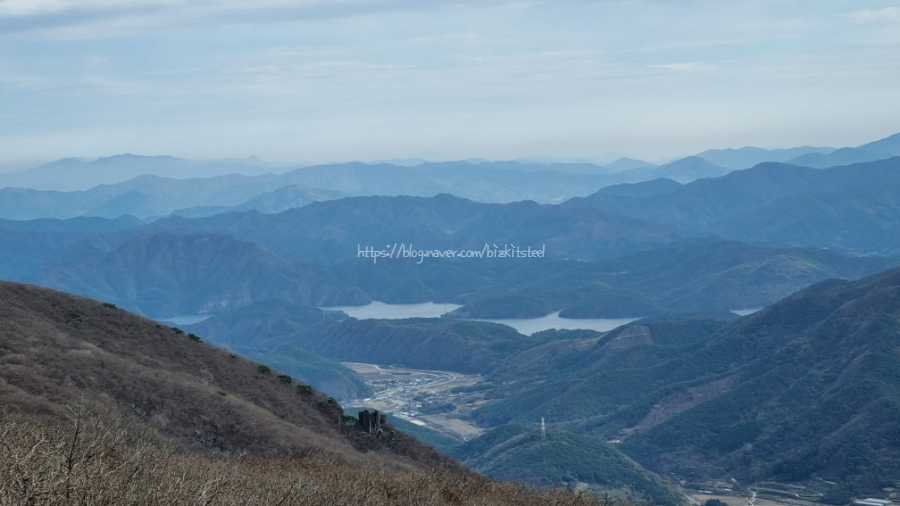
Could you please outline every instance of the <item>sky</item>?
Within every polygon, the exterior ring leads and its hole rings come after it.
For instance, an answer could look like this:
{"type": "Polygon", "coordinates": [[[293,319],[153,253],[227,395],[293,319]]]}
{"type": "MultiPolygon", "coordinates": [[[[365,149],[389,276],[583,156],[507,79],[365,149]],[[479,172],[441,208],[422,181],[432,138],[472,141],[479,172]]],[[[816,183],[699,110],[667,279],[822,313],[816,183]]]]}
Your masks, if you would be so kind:
{"type": "Polygon", "coordinates": [[[0,171],[20,170],[63,157],[93,158],[124,153],[176,156],[197,159],[258,157],[274,161],[315,162],[417,158],[440,160],[549,156],[607,161],[622,155],[658,162],[712,148],[820,146],[854,146],[900,132],[900,10],[898,2],[855,0],[787,1],[669,1],[333,0],[0,0],[0,171]]]}

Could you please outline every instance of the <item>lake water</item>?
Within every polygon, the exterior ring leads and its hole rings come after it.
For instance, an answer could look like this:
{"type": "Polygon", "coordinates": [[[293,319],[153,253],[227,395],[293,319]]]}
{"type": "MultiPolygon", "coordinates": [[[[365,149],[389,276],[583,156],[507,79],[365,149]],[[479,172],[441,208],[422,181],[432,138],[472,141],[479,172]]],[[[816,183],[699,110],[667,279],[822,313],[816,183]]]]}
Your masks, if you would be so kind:
{"type": "MultiPolygon", "coordinates": [[[[391,304],[376,301],[364,306],[346,306],[320,307],[324,310],[339,310],[356,319],[395,319],[418,318],[437,318],[462,306],[447,303],[391,304]]],[[[572,319],[559,317],[559,312],[538,318],[512,319],[492,319],[478,320],[503,324],[513,328],[523,335],[529,335],[546,330],[555,329],[577,330],[582,329],[605,332],[634,321],[639,318],[605,319],[572,319]]],[[[189,325],[203,321],[213,315],[196,315],[194,316],[179,316],[158,319],[160,321],[177,325],[189,325]]],[[[745,316],[758,311],[762,308],[732,310],[738,315],[745,316]]]]}
{"type": "Polygon", "coordinates": [[[609,319],[572,319],[559,317],[559,312],[555,313],[539,318],[517,319],[500,319],[482,320],[503,324],[512,327],[522,334],[529,336],[537,332],[553,329],[577,330],[581,329],[605,332],[639,319],[637,318],[609,319]]]}
{"type": "Polygon", "coordinates": [[[462,306],[454,304],[437,304],[432,302],[416,304],[390,304],[374,301],[366,306],[347,306],[319,307],[324,310],[339,310],[356,319],[395,319],[418,318],[437,318],[462,306]]]}
{"type": "MultiPolygon", "coordinates": [[[[357,319],[401,319],[418,317],[427,318],[437,318],[462,306],[454,304],[437,304],[433,303],[411,304],[388,304],[380,302],[373,302],[365,306],[322,307],[321,309],[334,310],[340,310],[357,319]]],[[[528,335],[545,330],[554,329],[584,329],[600,331],[607,331],[635,320],[637,318],[621,319],[575,319],[559,318],[558,312],[539,318],[517,319],[499,319],[479,320],[504,324],[513,328],[522,334],[528,335]]]]}

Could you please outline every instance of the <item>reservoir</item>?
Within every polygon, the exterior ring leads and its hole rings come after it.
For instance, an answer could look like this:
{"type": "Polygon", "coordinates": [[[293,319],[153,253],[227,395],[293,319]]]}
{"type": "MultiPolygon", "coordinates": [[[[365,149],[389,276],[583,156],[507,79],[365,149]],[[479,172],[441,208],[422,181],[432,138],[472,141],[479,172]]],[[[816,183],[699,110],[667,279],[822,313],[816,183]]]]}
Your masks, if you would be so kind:
{"type": "Polygon", "coordinates": [[[339,310],[356,319],[396,319],[419,318],[437,318],[462,306],[453,304],[422,303],[416,304],[387,304],[382,302],[374,301],[372,303],[362,306],[345,306],[319,307],[324,310],[339,310]]]}
{"type": "MultiPolygon", "coordinates": [[[[364,306],[352,306],[322,307],[321,309],[343,311],[350,316],[359,319],[394,319],[417,318],[437,318],[462,306],[451,304],[423,303],[419,304],[388,304],[376,301],[364,306]]],[[[614,319],[569,319],[559,317],[558,312],[539,318],[509,319],[493,319],[477,320],[503,324],[513,328],[523,335],[531,335],[537,332],[552,329],[566,329],[571,330],[582,329],[593,330],[604,332],[633,321],[638,318],[614,319]]]]}
{"type": "MultiPolygon", "coordinates": [[[[339,310],[356,319],[390,319],[425,318],[437,318],[462,306],[448,303],[391,304],[375,301],[365,306],[336,306],[319,308],[325,310],[339,310]]],[[[502,319],[486,319],[474,321],[486,321],[503,324],[513,328],[523,335],[529,335],[546,330],[555,329],[577,330],[582,329],[605,332],[634,321],[639,318],[599,319],[572,319],[559,317],[559,312],[538,318],[502,319]]],[[[163,318],[158,320],[176,325],[189,325],[202,321],[214,315],[195,315],[163,318]]],[[[762,308],[754,308],[732,311],[742,317],[760,310],[762,308]]]]}
{"type": "Polygon", "coordinates": [[[639,318],[605,319],[571,319],[559,317],[559,312],[554,313],[540,318],[514,319],[502,319],[482,320],[503,324],[515,328],[519,333],[529,336],[537,332],[553,329],[560,329],[573,330],[580,329],[593,330],[601,332],[605,332],[634,321],[639,318]]]}

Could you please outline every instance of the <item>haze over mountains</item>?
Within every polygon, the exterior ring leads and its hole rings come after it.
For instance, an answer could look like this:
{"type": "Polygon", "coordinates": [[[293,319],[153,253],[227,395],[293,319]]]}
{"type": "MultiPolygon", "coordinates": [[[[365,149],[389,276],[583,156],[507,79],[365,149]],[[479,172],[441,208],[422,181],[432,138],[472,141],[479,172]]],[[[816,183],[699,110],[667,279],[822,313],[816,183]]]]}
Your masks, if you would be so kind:
{"type": "Polygon", "coordinates": [[[822,168],[878,160],[896,156],[900,156],[900,134],[895,134],[885,138],[853,148],[848,147],[835,150],[829,153],[813,152],[788,160],[789,163],[817,168],[822,168]]]}
{"type": "MultiPolygon", "coordinates": [[[[736,149],[714,149],[701,152],[697,156],[717,165],[728,169],[737,170],[751,167],[763,162],[781,162],[794,163],[793,161],[805,155],[812,156],[818,154],[827,155],[835,151],[835,148],[802,146],[796,148],[767,150],[753,147],[747,147],[736,149]]],[[[804,163],[795,163],[800,165],[804,163]]]]}
{"type": "Polygon", "coordinates": [[[21,172],[0,174],[0,187],[11,187],[63,191],[84,191],[99,185],[114,185],[143,175],[152,174],[160,177],[173,178],[206,178],[234,174],[249,176],[284,172],[287,165],[267,162],[255,158],[202,161],[187,160],[168,156],[143,156],[124,154],[94,160],[64,159],[21,172]]]}
{"type": "MultiPolygon", "coordinates": [[[[233,212],[202,218],[169,217],[144,225],[135,219],[1,222],[0,254],[5,276],[105,299],[154,316],[213,313],[274,297],[307,305],[363,304],[373,299],[394,302],[450,301],[473,305],[460,311],[476,317],[538,316],[565,309],[573,314],[643,316],[666,309],[725,309],[769,304],[799,288],[833,275],[855,277],[892,265],[899,247],[897,195],[900,158],[849,166],[815,169],[772,163],[682,185],[661,181],[607,188],[587,198],[570,200],[560,206],[530,203],[484,204],[447,195],[432,197],[359,197],[319,202],[276,214],[233,212]],[[545,248],[548,262],[509,263],[472,260],[450,262],[358,259],[359,248],[399,243],[424,249],[484,250],[485,244],[545,248]],[[640,253],[673,249],[688,255],[708,255],[716,260],[680,270],[693,278],[662,284],[664,278],[641,285],[629,277],[611,274],[657,263],[640,253]],[[724,239],[793,245],[794,250],[726,245],[724,239]],[[524,272],[537,267],[546,279],[538,283],[524,272]],[[634,256],[633,264],[615,268],[613,259],[634,256]],[[598,301],[621,300],[616,310],[598,301]],[[828,254],[807,248],[833,248],[828,254]]],[[[680,254],[661,254],[660,273],[674,272],[680,254]]]]}
{"type": "Polygon", "coordinates": [[[570,198],[588,195],[606,186],[666,178],[682,183],[721,176],[733,170],[747,168],[762,162],[775,161],[820,168],[881,159],[900,154],[900,137],[894,136],[858,147],[840,149],[803,147],[784,150],[745,148],[737,150],[712,150],[661,165],[626,158],[601,166],[585,163],[487,162],[426,162],[416,165],[342,163],[310,167],[267,163],[255,159],[207,161],[193,161],[163,156],[153,157],[122,155],[90,161],[66,159],[22,172],[0,175],[0,218],[14,219],[65,218],[80,216],[118,217],[127,213],[141,219],[177,214],[190,217],[254,209],[264,212],[276,212],[318,201],[350,196],[379,195],[431,196],[446,193],[481,202],[498,203],[532,200],[542,203],[559,203],[570,198]]]}
{"type": "Polygon", "coordinates": [[[574,196],[585,196],[605,186],[664,178],[684,183],[706,177],[715,177],[765,161],[782,161],[818,167],[880,159],[898,154],[897,136],[854,148],[845,148],[829,159],[814,158],[829,155],[830,148],[795,148],[787,150],[764,150],[757,148],[743,148],[739,150],[711,150],[659,166],[625,157],[602,167],[587,163],[487,162],[423,162],[413,166],[382,163],[374,165],[347,163],[310,167],[262,162],[253,158],[242,160],[195,161],[162,156],[153,157],[121,155],[89,161],[66,159],[22,172],[0,175],[0,217],[12,219],[63,218],[85,215],[115,218],[127,213],[141,219],[177,213],[187,216],[204,216],[227,211],[256,209],[262,212],[276,212],[316,201],[358,195],[405,195],[428,196],[447,193],[482,202],[510,202],[527,199],[548,203],[557,203],[574,196]],[[803,156],[813,157],[807,165],[803,156]]]}
{"type": "MultiPolygon", "coordinates": [[[[71,181],[73,166],[90,182],[112,178],[120,166],[129,178],[75,191],[7,187],[0,191],[0,279],[31,283],[102,301],[105,305],[25,285],[0,285],[4,310],[33,333],[61,332],[91,344],[65,341],[90,371],[99,366],[83,349],[112,346],[101,355],[119,365],[142,360],[113,339],[114,329],[132,328],[147,340],[147,353],[173,335],[187,340],[168,351],[218,365],[212,381],[200,370],[177,395],[192,399],[216,385],[238,354],[263,363],[343,401],[374,399],[377,389],[343,363],[360,362],[479,376],[477,385],[458,388],[436,406],[410,397],[403,403],[449,409],[457,421],[477,425],[482,436],[461,442],[416,425],[414,431],[481,472],[542,485],[617,491],[623,497],[680,505],[680,493],[644,468],[690,483],[707,480],[830,482],[828,493],[874,492],[900,477],[900,451],[896,437],[900,297],[900,134],[856,148],[824,148],[711,150],[659,166],[625,158],[609,164],[470,161],[420,164],[350,163],[305,167],[275,166],[252,160],[207,163],[128,156],[86,162],[66,160],[0,181],[71,181]],[[374,301],[395,304],[442,302],[461,306],[440,318],[358,319],[322,307],[364,305],[374,301]],[[574,328],[523,335],[507,325],[483,321],[558,315],[561,319],[638,318],[608,333],[574,328]],[[194,354],[183,331],[124,314],[123,309],[158,319],[210,316],[183,328],[190,334],[228,349],[194,354]],[[420,258],[370,258],[359,253],[367,248],[394,252],[398,245],[427,252],[471,251],[477,254],[420,258]],[[541,250],[537,257],[487,257],[486,251],[541,250]],[[591,449],[576,460],[565,460],[572,448],[591,449]],[[550,427],[542,437],[534,425],[544,416],[550,427]],[[758,308],[759,312],[740,319],[732,310],[758,308]],[[130,174],[155,166],[164,167],[162,174],[130,174]]],[[[3,359],[18,367],[49,354],[11,340],[3,359]]],[[[80,389],[112,390],[119,370],[110,376],[69,376],[80,389]]],[[[34,382],[71,384],[41,369],[27,373],[34,382]]],[[[147,410],[137,388],[112,397],[147,410]]],[[[278,391],[261,407],[284,420],[278,391]]],[[[334,446],[347,445],[340,429],[331,428],[334,446]]],[[[273,421],[286,434],[297,428],[273,421]]]]}

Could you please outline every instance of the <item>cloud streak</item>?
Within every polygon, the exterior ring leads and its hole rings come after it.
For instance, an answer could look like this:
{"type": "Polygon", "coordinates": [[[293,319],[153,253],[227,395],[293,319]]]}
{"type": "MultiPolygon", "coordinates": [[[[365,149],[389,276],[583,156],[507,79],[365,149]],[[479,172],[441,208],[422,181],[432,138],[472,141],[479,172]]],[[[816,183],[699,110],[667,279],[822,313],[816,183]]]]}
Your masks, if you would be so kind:
{"type": "Polygon", "coordinates": [[[84,1],[56,0],[1,0],[0,5],[0,34],[55,33],[63,38],[101,38],[187,27],[281,23],[295,21],[342,18],[417,12],[451,11],[463,9],[474,9],[521,4],[502,0],[467,0],[445,1],[395,0],[261,0],[252,2],[229,0],[208,1],[172,0],[90,0],[84,1]]]}

